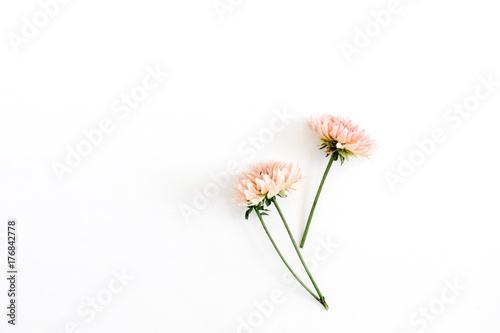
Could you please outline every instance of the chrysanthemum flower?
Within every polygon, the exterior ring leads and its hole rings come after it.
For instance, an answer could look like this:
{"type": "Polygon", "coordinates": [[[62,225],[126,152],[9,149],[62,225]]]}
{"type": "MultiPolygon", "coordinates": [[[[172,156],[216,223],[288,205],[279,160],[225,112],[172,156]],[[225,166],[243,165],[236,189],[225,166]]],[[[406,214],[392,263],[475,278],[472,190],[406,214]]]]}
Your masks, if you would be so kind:
{"type": "Polygon", "coordinates": [[[359,130],[359,125],[355,124],[349,119],[344,119],[340,117],[327,114],[320,114],[322,115],[312,116],[309,120],[309,125],[315,133],[322,141],[322,145],[319,149],[325,149],[328,154],[336,154],[340,155],[342,161],[349,156],[357,156],[368,157],[376,151],[377,147],[376,142],[367,135],[364,130],[359,130]]]}
{"type": "Polygon", "coordinates": [[[349,119],[344,119],[339,116],[335,116],[327,114],[320,114],[322,115],[312,116],[309,120],[309,125],[315,133],[322,141],[321,149],[325,149],[330,158],[317,191],[316,195],[311,208],[304,232],[300,245],[301,249],[303,247],[308,233],[311,222],[321,191],[333,162],[339,159],[342,165],[349,156],[357,156],[368,157],[374,153],[378,148],[376,142],[367,135],[364,130],[359,130],[359,125],[355,124],[349,119]]]}
{"type": "Polygon", "coordinates": [[[323,305],[326,310],[329,308],[324,297],[320,291],[305,262],[301,254],[289,227],[277,201],[276,196],[286,197],[285,192],[289,190],[295,190],[299,188],[302,178],[300,168],[295,164],[276,161],[262,163],[254,165],[249,172],[244,172],[239,178],[234,190],[234,194],[233,201],[242,206],[246,206],[247,210],[244,217],[248,219],[251,212],[255,211],[265,231],[277,253],[291,273],[304,288],[319,302],[323,305]],[[282,220],[298,256],[317,293],[316,295],[298,276],[287,262],[269,232],[264,221],[263,216],[268,215],[269,209],[265,208],[272,204],[275,206],[282,220]]]}
{"type": "Polygon", "coordinates": [[[241,174],[237,183],[234,189],[234,194],[233,201],[242,206],[257,206],[264,198],[271,199],[277,195],[282,196],[286,196],[284,191],[297,190],[300,186],[302,178],[300,167],[296,164],[277,161],[271,162],[265,162],[254,165],[249,172],[245,172],[241,174]]]}

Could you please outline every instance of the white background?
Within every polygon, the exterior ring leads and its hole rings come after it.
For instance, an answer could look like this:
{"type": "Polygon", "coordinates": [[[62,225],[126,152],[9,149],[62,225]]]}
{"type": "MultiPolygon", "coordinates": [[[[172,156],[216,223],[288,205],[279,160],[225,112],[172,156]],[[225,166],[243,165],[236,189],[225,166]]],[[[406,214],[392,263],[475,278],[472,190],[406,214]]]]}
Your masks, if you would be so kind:
{"type": "MultiPolygon", "coordinates": [[[[498,220],[498,133],[500,86],[467,117],[454,123],[443,119],[447,109],[473,95],[482,77],[500,81],[498,4],[488,0],[464,1],[401,0],[398,13],[348,61],[340,48],[342,42],[353,45],[357,32],[375,19],[369,12],[387,9],[389,1],[230,1],[231,10],[219,15],[211,1],[68,1],[35,35],[13,48],[12,33],[22,37],[23,25],[42,9],[36,0],[0,3],[0,90],[0,233],[4,233],[9,217],[19,221],[19,267],[18,326],[6,324],[7,284],[1,278],[1,332],[420,332],[498,332],[500,306],[498,220]],[[218,194],[200,203],[189,219],[181,214],[212,181],[211,173],[225,174],[228,161],[236,160],[243,170],[259,160],[276,159],[299,162],[306,177],[304,187],[280,202],[296,238],[300,238],[316,188],[327,161],[306,121],[309,116],[322,111],[351,117],[374,137],[381,147],[374,157],[332,166],[303,252],[331,309],[327,312],[311,296],[282,276],[287,273],[254,215],[245,222],[244,209],[230,202],[233,177],[217,188],[218,194]],[[110,119],[115,129],[59,182],[52,163],[65,163],[68,146],[74,148],[86,138],[81,132],[95,129],[103,119],[110,119]],[[144,81],[149,66],[170,73],[128,116],[114,112],[111,105],[144,81]],[[401,160],[420,154],[415,141],[430,139],[435,128],[441,128],[447,137],[392,191],[386,179],[387,172],[397,175],[401,160]],[[91,297],[104,296],[114,273],[124,270],[134,278],[89,322],[77,312],[91,297]],[[267,134],[276,110],[285,110],[295,116],[251,153],[249,138],[267,134]],[[447,305],[439,298],[455,280],[465,288],[447,305]],[[423,323],[417,312],[430,306],[439,313],[423,323]],[[272,291],[281,295],[279,304],[269,305],[272,291]],[[78,330],[65,329],[74,321],[78,330]],[[254,302],[268,306],[260,311],[254,302]],[[326,242],[335,247],[320,248],[326,242]]],[[[297,267],[298,261],[275,211],[266,220],[287,258],[297,267]]],[[[6,271],[6,241],[1,238],[1,270],[6,271]]]]}

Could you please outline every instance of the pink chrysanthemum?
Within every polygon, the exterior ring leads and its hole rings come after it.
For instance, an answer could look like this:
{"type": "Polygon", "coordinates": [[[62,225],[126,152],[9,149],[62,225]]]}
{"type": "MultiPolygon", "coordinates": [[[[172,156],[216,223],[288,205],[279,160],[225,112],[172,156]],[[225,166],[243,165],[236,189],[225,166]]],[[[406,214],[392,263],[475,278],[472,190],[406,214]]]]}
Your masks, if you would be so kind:
{"type": "Polygon", "coordinates": [[[365,130],[360,130],[358,125],[354,124],[350,119],[344,119],[338,116],[334,116],[327,114],[312,116],[309,120],[309,125],[318,137],[322,140],[323,144],[321,147],[326,149],[327,153],[334,153],[338,152],[341,156],[346,157],[349,155],[368,157],[376,151],[377,147],[375,140],[371,139],[369,135],[365,134],[365,130]]]}
{"type": "Polygon", "coordinates": [[[265,162],[254,165],[249,172],[245,172],[241,174],[237,183],[234,189],[234,194],[233,201],[242,206],[256,206],[267,197],[269,199],[277,195],[285,196],[285,191],[290,190],[298,190],[302,179],[300,167],[292,163],[288,163],[276,161],[266,163],[265,162]]]}

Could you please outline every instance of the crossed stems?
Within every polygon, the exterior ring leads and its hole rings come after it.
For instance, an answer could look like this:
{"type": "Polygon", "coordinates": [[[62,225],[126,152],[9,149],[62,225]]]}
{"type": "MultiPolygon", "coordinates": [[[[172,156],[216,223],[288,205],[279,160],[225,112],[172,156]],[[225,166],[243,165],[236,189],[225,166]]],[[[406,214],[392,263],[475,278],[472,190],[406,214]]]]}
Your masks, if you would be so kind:
{"type": "Polygon", "coordinates": [[[304,288],[319,302],[324,306],[325,310],[329,309],[324,297],[321,293],[308,268],[301,254],[297,245],[289,228],[285,218],[279,206],[275,197],[274,196],[271,200],[275,206],[283,222],[289,236],[292,242],[302,264],[314,287],[317,292],[318,296],[311,291],[302,281],[293,270],[289,265],[279,250],[268,230],[265,224],[261,214],[259,210],[255,206],[254,208],[264,229],[276,251],[284,263],[291,273],[304,288]]]}

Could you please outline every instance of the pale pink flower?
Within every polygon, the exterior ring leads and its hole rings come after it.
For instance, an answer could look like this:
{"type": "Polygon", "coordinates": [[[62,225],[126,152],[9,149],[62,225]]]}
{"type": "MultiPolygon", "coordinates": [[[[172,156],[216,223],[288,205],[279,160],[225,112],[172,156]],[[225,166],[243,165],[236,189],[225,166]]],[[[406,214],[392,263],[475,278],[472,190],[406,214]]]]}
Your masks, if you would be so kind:
{"type": "Polygon", "coordinates": [[[302,179],[300,167],[296,164],[277,161],[266,162],[264,162],[254,165],[249,172],[245,172],[241,174],[237,183],[234,189],[234,194],[233,201],[242,206],[254,206],[259,204],[266,197],[270,199],[277,195],[284,196],[286,191],[291,190],[298,190],[302,179]]]}
{"type": "Polygon", "coordinates": [[[339,116],[334,116],[327,114],[320,114],[322,115],[312,116],[309,120],[309,125],[318,137],[322,140],[323,144],[320,148],[326,148],[327,153],[332,153],[343,149],[350,155],[355,155],[367,157],[373,154],[377,148],[376,142],[367,135],[364,130],[359,130],[359,125],[355,124],[349,119],[344,119],[339,116]]]}

